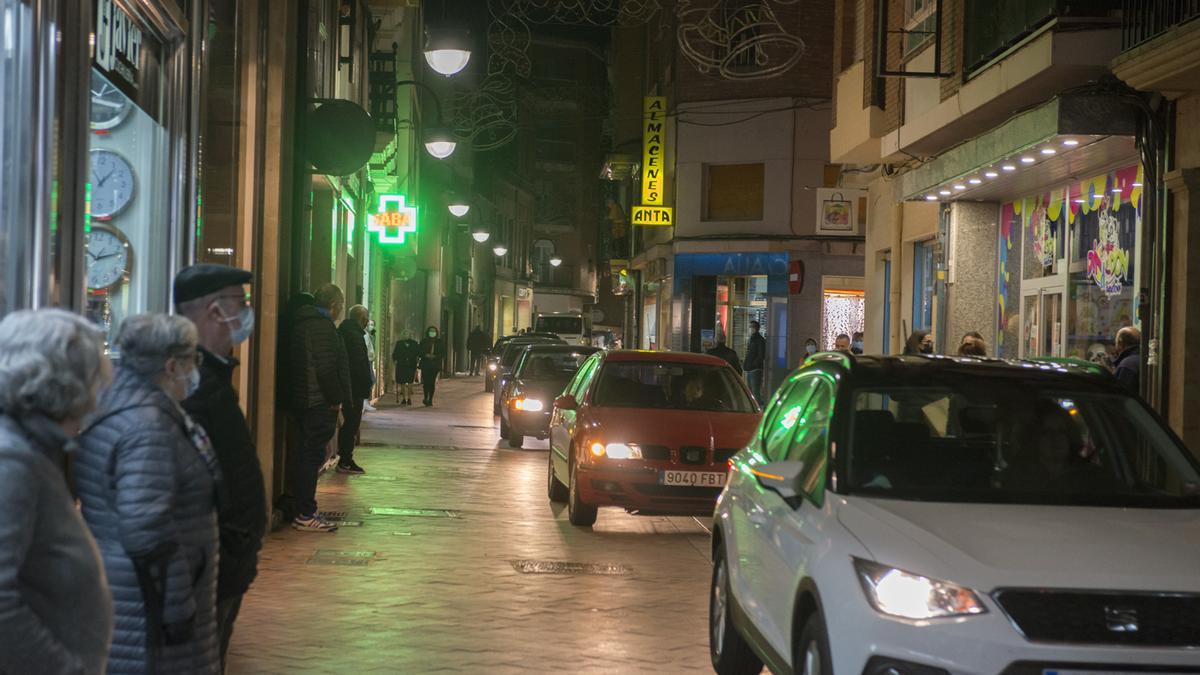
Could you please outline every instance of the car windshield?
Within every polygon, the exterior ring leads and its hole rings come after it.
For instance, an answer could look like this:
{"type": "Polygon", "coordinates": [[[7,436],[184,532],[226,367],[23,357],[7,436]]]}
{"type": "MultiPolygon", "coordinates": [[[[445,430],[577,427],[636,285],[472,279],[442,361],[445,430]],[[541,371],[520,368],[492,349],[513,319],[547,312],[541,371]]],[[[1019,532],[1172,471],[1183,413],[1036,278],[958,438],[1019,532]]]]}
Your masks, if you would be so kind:
{"type": "Polygon", "coordinates": [[[735,373],[728,366],[663,362],[611,362],[604,365],[600,372],[594,400],[595,405],[605,407],[653,408],[745,413],[755,412],[755,407],[735,373]]]}
{"type": "Polygon", "coordinates": [[[545,332],[559,334],[577,335],[583,333],[583,319],[579,316],[540,316],[537,320],[534,330],[540,332],[545,332]]]}
{"type": "Polygon", "coordinates": [[[926,501],[1176,508],[1200,508],[1200,473],[1195,462],[1135,397],[1103,392],[1031,390],[1026,381],[1020,386],[1005,384],[982,386],[912,386],[859,390],[854,393],[848,452],[843,453],[850,493],[926,501]]]}
{"type": "Polygon", "coordinates": [[[523,352],[529,345],[537,343],[555,343],[562,344],[561,341],[554,340],[548,339],[528,339],[511,342],[506,346],[501,358],[501,363],[503,367],[508,368],[512,367],[523,352]]]}
{"type": "Polygon", "coordinates": [[[501,353],[505,346],[511,341],[512,337],[500,337],[496,342],[492,349],[492,353],[497,354],[501,353]]]}
{"type": "Polygon", "coordinates": [[[558,349],[541,349],[535,348],[528,351],[515,372],[518,379],[529,380],[568,380],[596,349],[576,349],[572,350],[558,349]]]}

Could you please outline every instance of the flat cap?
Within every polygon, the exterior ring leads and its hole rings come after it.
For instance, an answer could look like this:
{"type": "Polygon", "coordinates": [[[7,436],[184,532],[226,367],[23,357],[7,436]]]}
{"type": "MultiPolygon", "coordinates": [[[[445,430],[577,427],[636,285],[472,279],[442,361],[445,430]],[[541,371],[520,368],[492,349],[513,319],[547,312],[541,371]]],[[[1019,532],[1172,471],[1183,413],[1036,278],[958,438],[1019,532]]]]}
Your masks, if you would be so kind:
{"type": "Polygon", "coordinates": [[[205,296],[226,287],[250,283],[253,275],[248,271],[221,264],[203,263],[186,267],[176,275],[173,286],[174,301],[176,305],[205,296]]]}

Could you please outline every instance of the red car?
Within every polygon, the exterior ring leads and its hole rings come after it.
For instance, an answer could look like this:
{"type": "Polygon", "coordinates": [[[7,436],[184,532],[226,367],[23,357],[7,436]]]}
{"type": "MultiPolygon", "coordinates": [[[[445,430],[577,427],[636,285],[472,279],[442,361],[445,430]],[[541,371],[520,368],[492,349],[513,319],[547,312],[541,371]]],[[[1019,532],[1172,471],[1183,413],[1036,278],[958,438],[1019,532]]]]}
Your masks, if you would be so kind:
{"type": "Polygon", "coordinates": [[[639,351],[598,352],[582,365],[555,403],[550,422],[548,497],[555,502],[567,501],[571,524],[590,527],[596,520],[598,506],[616,506],[638,514],[710,514],[728,476],[728,460],[749,441],[759,424],[760,412],[742,378],[722,359],[701,354],[639,351]]]}

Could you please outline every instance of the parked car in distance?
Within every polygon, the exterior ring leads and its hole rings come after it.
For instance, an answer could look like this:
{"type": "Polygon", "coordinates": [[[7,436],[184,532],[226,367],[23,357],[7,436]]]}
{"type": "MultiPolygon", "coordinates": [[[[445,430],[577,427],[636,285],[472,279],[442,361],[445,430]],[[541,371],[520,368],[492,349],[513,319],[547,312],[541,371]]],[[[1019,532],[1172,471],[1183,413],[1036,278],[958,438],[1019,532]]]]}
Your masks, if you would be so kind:
{"type": "Polygon", "coordinates": [[[555,403],[550,422],[550,457],[548,465],[548,497],[553,501],[567,501],[570,523],[588,527],[596,521],[598,506],[614,506],[639,514],[708,514],[728,475],[728,460],[750,440],[759,422],[759,411],[743,381],[726,362],[713,356],[676,352],[614,351],[596,353],[583,365],[555,403]]]}
{"type": "Polygon", "coordinates": [[[513,448],[521,448],[525,436],[533,436],[539,439],[547,437],[553,402],[564,389],[579,368],[599,348],[554,344],[531,344],[523,351],[500,393],[500,435],[513,448]]]}
{"type": "Polygon", "coordinates": [[[1059,673],[1200,672],[1200,464],[1150,408],[1093,365],[925,356],[880,357],[824,353],[812,356],[784,382],[767,407],[757,434],[734,458],[732,472],[715,508],[709,635],[711,660],[717,673],[758,673],[764,664],[777,673],[1059,673]]]}
{"type": "Polygon", "coordinates": [[[544,336],[518,335],[508,342],[496,364],[495,379],[493,386],[493,415],[500,416],[500,395],[507,381],[506,378],[526,347],[533,344],[566,344],[563,340],[555,336],[544,336]]]}
{"type": "Polygon", "coordinates": [[[485,356],[485,362],[483,371],[484,389],[487,393],[493,391],[499,361],[505,346],[516,336],[502,336],[497,339],[495,343],[485,356]]]}

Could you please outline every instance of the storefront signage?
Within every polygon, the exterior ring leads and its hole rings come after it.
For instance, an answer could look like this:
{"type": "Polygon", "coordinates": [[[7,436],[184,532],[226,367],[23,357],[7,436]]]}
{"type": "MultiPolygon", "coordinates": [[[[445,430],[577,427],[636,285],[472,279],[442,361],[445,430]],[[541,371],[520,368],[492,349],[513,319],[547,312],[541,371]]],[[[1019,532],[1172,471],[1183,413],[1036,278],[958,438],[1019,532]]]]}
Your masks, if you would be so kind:
{"type": "Polygon", "coordinates": [[[369,230],[378,234],[378,240],[380,244],[405,244],[407,234],[417,232],[417,208],[405,204],[406,199],[404,195],[380,195],[377,212],[371,216],[368,226],[369,230]]]}
{"type": "Polygon", "coordinates": [[[97,67],[133,91],[128,92],[135,98],[139,80],[138,76],[139,56],[143,40],[143,33],[133,19],[111,0],[96,0],[96,15],[94,61],[97,67]]]}
{"type": "Polygon", "coordinates": [[[663,205],[663,177],[664,129],[666,106],[666,98],[661,96],[644,97],[643,132],[642,193],[641,205],[659,206],[663,205]]]}
{"type": "Polygon", "coordinates": [[[651,226],[673,226],[674,222],[673,217],[673,210],[671,207],[653,206],[643,206],[634,206],[632,221],[634,225],[651,226]]]}

